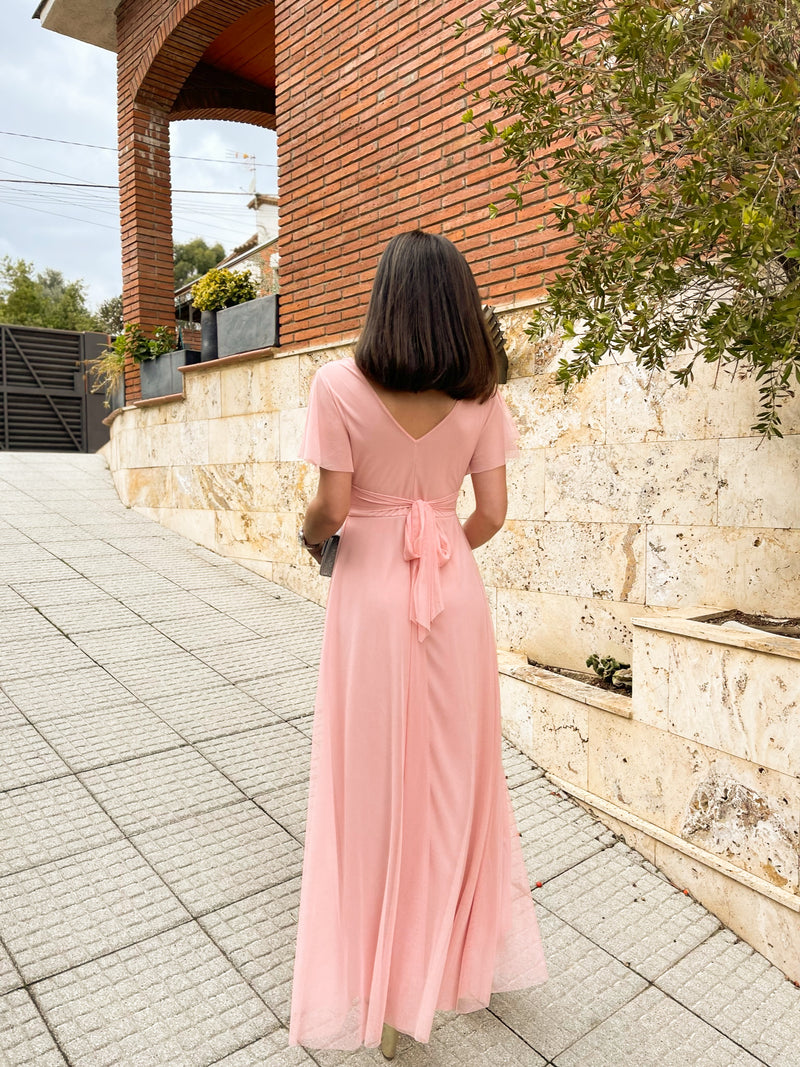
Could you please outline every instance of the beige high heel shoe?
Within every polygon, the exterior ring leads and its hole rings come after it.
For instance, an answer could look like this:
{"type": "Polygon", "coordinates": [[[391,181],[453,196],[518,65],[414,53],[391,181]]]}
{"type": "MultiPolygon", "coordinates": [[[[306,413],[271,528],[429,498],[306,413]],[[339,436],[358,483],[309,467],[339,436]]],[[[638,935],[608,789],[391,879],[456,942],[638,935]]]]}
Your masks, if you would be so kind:
{"type": "Polygon", "coordinates": [[[398,1031],[387,1024],[384,1023],[380,1048],[383,1055],[387,1060],[391,1060],[395,1057],[398,1038],[398,1031]]]}

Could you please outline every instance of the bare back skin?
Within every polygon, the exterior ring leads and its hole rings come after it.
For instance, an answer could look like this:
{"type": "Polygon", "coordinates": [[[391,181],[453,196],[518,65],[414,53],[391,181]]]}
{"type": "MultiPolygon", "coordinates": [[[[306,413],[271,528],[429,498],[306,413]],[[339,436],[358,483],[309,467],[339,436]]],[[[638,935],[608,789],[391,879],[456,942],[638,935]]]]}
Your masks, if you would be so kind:
{"type": "Polygon", "coordinates": [[[429,432],[450,413],[457,401],[444,392],[437,390],[425,390],[417,393],[391,390],[371,381],[370,385],[392,417],[408,435],[418,440],[429,432]]]}

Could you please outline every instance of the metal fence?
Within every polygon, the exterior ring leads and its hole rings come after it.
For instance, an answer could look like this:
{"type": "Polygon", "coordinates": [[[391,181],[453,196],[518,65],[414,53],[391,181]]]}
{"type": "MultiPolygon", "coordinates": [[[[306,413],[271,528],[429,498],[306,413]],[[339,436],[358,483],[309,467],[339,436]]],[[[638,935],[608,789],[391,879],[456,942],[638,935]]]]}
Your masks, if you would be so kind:
{"type": "Polygon", "coordinates": [[[0,450],[13,450],[94,452],[108,440],[109,432],[101,421],[108,412],[104,407],[104,393],[92,391],[86,362],[95,357],[106,344],[106,335],[0,324],[0,450]]]}

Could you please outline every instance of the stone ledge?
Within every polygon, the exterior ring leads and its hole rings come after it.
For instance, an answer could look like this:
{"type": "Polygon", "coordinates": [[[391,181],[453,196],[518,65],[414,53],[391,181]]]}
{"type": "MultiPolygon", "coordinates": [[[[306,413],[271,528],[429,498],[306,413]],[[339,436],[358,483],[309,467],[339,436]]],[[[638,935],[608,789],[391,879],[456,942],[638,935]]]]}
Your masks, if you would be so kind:
{"type": "Polygon", "coordinates": [[[167,403],[183,402],[184,398],[183,392],[164,396],[139,400],[133,403],[134,408],[152,407],[167,403]]]}
{"type": "Polygon", "coordinates": [[[103,418],[102,423],[103,425],[110,426],[115,420],[119,416],[125,412],[128,411],[134,410],[134,405],[128,405],[116,408],[111,411],[107,416],[103,418]]]}
{"type": "MultiPolygon", "coordinates": [[[[633,618],[630,623],[635,627],[662,633],[666,633],[712,643],[736,647],[786,658],[800,660],[800,640],[793,638],[754,630],[752,634],[711,624],[698,618],[673,617],[663,617],[633,618]]],[[[725,609],[719,609],[708,614],[717,614],[725,609]]]]}
{"type": "Polygon", "coordinates": [[[796,912],[800,912],[800,896],[785,890],[731,863],[723,857],[709,852],[649,821],[549,771],[545,771],[545,777],[566,793],[586,806],[602,820],[604,814],[705,865],[796,912]]]}
{"type": "Polygon", "coordinates": [[[542,668],[534,667],[527,663],[527,658],[520,654],[498,649],[498,669],[500,673],[542,689],[564,696],[579,703],[594,707],[628,719],[632,718],[632,701],[630,696],[610,692],[597,687],[542,668]]]}
{"type": "Polygon", "coordinates": [[[284,353],[275,348],[266,348],[235,354],[184,366],[177,368],[181,373],[185,374],[189,373],[194,374],[246,362],[254,362],[262,359],[271,358],[290,353],[284,353]]]}

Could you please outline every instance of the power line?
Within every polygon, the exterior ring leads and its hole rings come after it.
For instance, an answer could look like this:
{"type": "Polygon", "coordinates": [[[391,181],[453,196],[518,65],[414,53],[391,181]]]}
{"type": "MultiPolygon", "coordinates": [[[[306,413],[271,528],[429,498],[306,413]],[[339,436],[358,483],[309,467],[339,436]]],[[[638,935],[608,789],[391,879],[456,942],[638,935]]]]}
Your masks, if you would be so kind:
{"type": "MultiPolygon", "coordinates": [[[[110,146],[100,146],[87,143],[52,138],[9,131],[0,131],[0,135],[60,144],[118,153],[118,149],[110,146]]],[[[209,157],[200,157],[171,154],[169,158],[176,159],[217,163],[222,163],[264,167],[277,170],[277,165],[260,163],[252,159],[246,160],[224,159],[209,157]]]]}
{"type": "MultiPolygon", "coordinates": [[[[13,178],[0,178],[0,183],[7,184],[21,184],[54,187],[84,188],[89,189],[120,190],[118,185],[76,182],[61,182],[35,179],[13,178]]],[[[251,196],[254,194],[243,191],[226,191],[195,189],[172,189],[171,193],[198,195],[227,196],[251,196]]]]}

